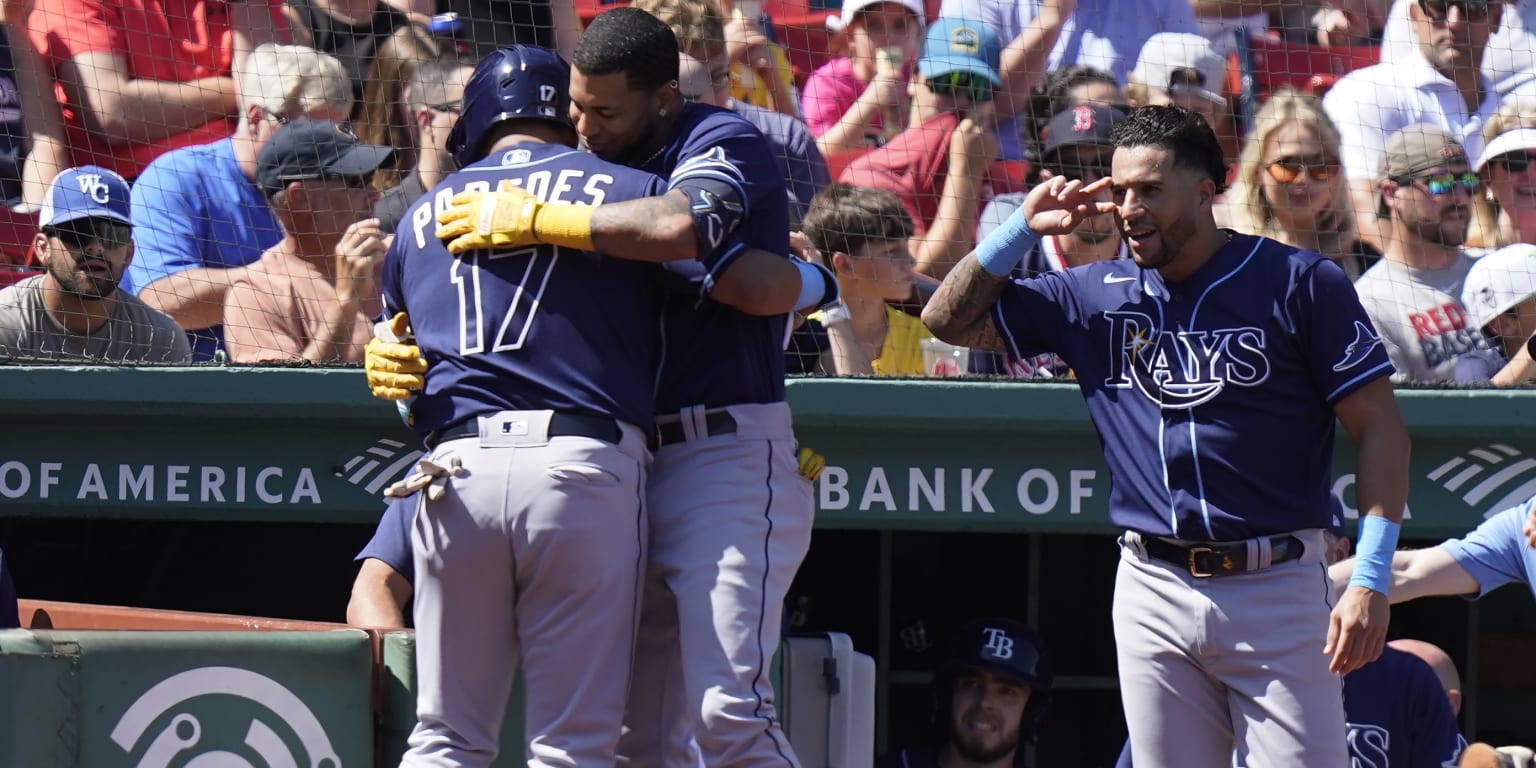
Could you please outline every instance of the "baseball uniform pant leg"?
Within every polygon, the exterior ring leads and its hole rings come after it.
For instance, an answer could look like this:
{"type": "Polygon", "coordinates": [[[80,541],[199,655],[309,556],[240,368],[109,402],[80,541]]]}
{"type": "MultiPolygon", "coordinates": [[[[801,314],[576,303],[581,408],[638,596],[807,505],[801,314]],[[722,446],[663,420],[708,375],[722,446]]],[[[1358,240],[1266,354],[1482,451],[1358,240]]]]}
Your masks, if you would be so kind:
{"type": "Polygon", "coordinates": [[[1231,765],[1234,737],[1225,686],[1206,670],[1205,618],[1211,607],[1208,598],[1182,581],[1171,569],[1145,559],[1134,532],[1124,535],[1112,606],[1120,688],[1134,761],[1138,768],[1222,767],[1231,765]]]}
{"type": "Polygon", "coordinates": [[[649,491],[653,518],[651,564],[664,573],[676,601],[685,698],[695,722],[695,737],[706,766],[798,768],[798,762],[778,721],[769,674],[781,638],[783,601],[809,546],[814,513],[811,485],[799,476],[790,414],[786,404],[728,406],[737,426],[735,434],[707,436],[659,449],[649,491]]]}
{"type": "Polygon", "coordinates": [[[1332,590],[1324,557],[1324,544],[1321,530],[1296,531],[1304,546],[1303,557],[1262,571],[1210,580],[1210,593],[1218,609],[1210,629],[1212,643],[1221,650],[1213,669],[1227,687],[1239,754],[1246,768],[1346,768],[1349,764],[1341,678],[1328,670],[1329,657],[1321,653],[1333,604],[1332,590]]]}
{"type": "Polygon", "coordinates": [[[644,588],[640,623],[625,719],[625,731],[619,742],[620,764],[633,768],[677,768],[698,766],[700,758],[695,746],[692,708],[684,700],[682,662],[679,638],[677,605],[661,571],[653,567],[648,569],[644,588]]]}
{"type": "Polygon", "coordinates": [[[637,428],[624,426],[621,446],[584,437],[488,436],[448,442],[432,453],[433,461],[444,466],[457,454],[466,473],[451,480],[444,498],[423,507],[415,526],[418,719],[403,766],[487,766],[493,761],[514,675],[521,660],[526,682],[525,728],[529,766],[612,767],[627,692],[646,546],[644,437],[637,428]]]}

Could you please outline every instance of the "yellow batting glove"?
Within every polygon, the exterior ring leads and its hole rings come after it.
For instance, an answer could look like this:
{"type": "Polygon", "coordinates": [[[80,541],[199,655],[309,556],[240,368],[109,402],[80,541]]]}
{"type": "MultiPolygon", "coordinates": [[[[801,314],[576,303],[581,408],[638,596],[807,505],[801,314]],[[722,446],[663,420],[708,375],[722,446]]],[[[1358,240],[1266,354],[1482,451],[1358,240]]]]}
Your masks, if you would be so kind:
{"type": "Polygon", "coordinates": [[[421,355],[420,348],[413,343],[406,313],[398,313],[388,321],[376,325],[374,338],[366,344],[364,364],[367,381],[371,392],[377,398],[393,401],[407,400],[413,393],[424,389],[427,364],[421,355]]]}
{"type": "Polygon", "coordinates": [[[542,203],[533,195],[503,179],[495,192],[462,192],[452,198],[449,207],[439,214],[436,235],[447,242],[448,251],[455,254],[480,249],[502,249],[544,243],[592,250],[591,225],[592,207],[561,203],[542,203]]]}
{"type": "Polygon", "coordinates": [[[809,448],[800,448],[798,452],[798,473],[809,482],[815,482],[820,476],[826,465],[825,457],[809,448]]]}

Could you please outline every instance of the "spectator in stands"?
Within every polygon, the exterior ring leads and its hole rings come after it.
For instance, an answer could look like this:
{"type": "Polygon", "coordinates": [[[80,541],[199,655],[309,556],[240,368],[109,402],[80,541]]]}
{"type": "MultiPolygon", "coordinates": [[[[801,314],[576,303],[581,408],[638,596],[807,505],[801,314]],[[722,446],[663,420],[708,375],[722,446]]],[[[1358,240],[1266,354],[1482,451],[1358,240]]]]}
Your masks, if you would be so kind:
{"type": "Polygon", "coordinates": [[[1074,65],[1050,72],[1031,93],[1026,118],[1019,121],[1024,130],[1021,140],[1026,156],[1036,160],[1041,155],[1041,133],[1052,118],[1069,108],[1081,104],[1128,107],[1128,102],[1114,75],[1104,70],[1081,65],[1074,65]]]}
{"type": "Polygon", "coordinates": [[[1198,32],[1190,3],[1183,0],[1021,0],[1007,3],[994,0],[943,0],[940,16],[983,22],[1005,43],[1000,71],[1004,84],[998,106],[998,133],[1002,158],[1021,159],[1023,155],[1019,122],[1025,119],[1030,93],[1044,73],[1073,65],[1086,65],[1109,71],[1123,84],[1141,50],[1153,35],[1160,32],[1198,32]]]}
{"type": "Polygon", "coordinates": [[[441,182],[456,167],[447,149],[448,135],[461,112],[464,87],[475,64],[467,57],[456,54],[450,54],[426,62],[416,69],[405,94],[414,123],[419,149],[415,165],[400,184],[384,192],[374,209],[374,214],[384,232],[393,233],[410,205],[441,182]]]}
{"type": "MultiPolygon", "coordinates": [[[[1536,49],[1536,0],[1473,0],[1461,6],[1464,18],[1472,11],[1479,11],[1491,5],[1504,5],[1502,21],[1487,41],[1481,62],[1481,72],[1493,83],[1501,98],[1507,97],[1536,79],[1536,58],[1532,54],[1536,49]]],[[[1381,42],[1380,60],[1384,64],[1399,64],[1411,60],[1418,46],[1413,29],[1415,25],[1411,7],[1421,7],[1419,0],[1396,0],[1391,4],[1381,42]]],[[[1449,3],[1444,0],[1426,0],[1425,4],[1436,14],[1444,16],[1449,3]]]]}
{"type": "Polygon", "coordinates": [[[1381,257],[1379,252],[1360,241],[1346,183],[1341,170],[1339,134],[1316,97],[1287,86],[1276,91],[1257,113],[1238,162],[1236,180],[1215,210],[1221,226],[1278,240],[1292,246],[1308,249],[1333,259],[1355,281],[1381,257]]]}
{"type": "Polygon", "coordinates": [[[8,86],[0,74],[0,107],[15,109],[14,120],[6,119],[0,129],[0,185],[6,200],[19,200],[18,211],[30,214],[37,210],[54,175],[67,166],[69,154],[62,113],[53,93],[53,83],[27,32],[28,20],[33,10],[33,0],[8,0],[4,5],[4,54],[8,59],[9,67],[0,62],[0,72],[10,71],[12,81],[8,86]]]}
{"type": "Polygon", "coordinates": [[[801,106],[807,123],[824,158],[830,163],[869,148],[881,145],[904,130],[909,103],[907,88],[912,66],[920,47],[924,8],[919,0],[845,0],[838,22],[847,41],[848,55],[832,59],[812,73],[806,84],[801,106]]]}
{"type": "Polygon", "coordinates": [[[820,360],[820,372],[836,375],[917,376],[925,373],[920,342],[931,335],[917,318],[891,307],[888,302],[905,300],[911,293],[913,260],[907,246],[913,230],[912,220],[894,194],[838,183],[822,191],[812,201],[803,226],[804,234],[836,276],[842,297],[836,306],[811,315],[809,319],[824,328],[828,342],[820,360]]]}
{"type": "Polygon", "coordinates": [[[1488,186],[1489,194],[1483,201],[1486,209],[1481,222],[1485,231],[1477,239],[1477,245],[1493,248],[1519,243],[1536,243],[1536,107],[1536,95],[1519,94],[1506,101],[1483,128],[1485,147],[1474,166],[1488,186]]]}
{"type": "Polygon", "coordinates": [[[1482,150],[1481,126],[1497,109],[1500,100],[1491,82],[1481,72],[1486,44],[1503,19],[1503,4],[1481,0],[1449,3],[1444,0],[1424,0],[1408,4],[1416,50],[1394,61],[1356,70],[1339,79],[1324,97],[1324,108],[1340,132],[1343,164],[1362,238],[1379,249],[1384,249],[1385,230],[1369,214],[1376,209],[1378,173],[1387,136],[1408,125],[1427,122],[1448,131],[1472,157],[1478,157],[1482,150]]]}
{"type": "Polygon", "coordinates": [[[572,0],[434,0],[409,0],[420,13],[452,14],[457,23],[456,31],[440,36],[451,37],[461,50],[478,60],[498,48],[516,44],[535,45],[556,50],[569,62],[582,29],[582,23],[572,0]]]}
{"type": "Polygon", "coordinates": [[[351,625],[387,628],[406,628],[405,610],[413,595],[414,564],[412,555],[411,532],[417,506],[417,496],[404,498],[390,498],[373,537],[354,559],[360,563],[346,611],[346,622],[351,625]]]}
{"type": "MultiPolygon", "coordinates": [[[[1529,339],[1536,334],[1536,244],[1516,244],[1507,246],[1475,260],[1467,274],[1460,297],[1465,310],[1469,326],[1480,331],[1491,340],[1502,360],[1513,360],[1529,339]]],[[[1464,380],[1474,380],[1478,371],[1474,370],[1471,375],[1460,377],[1464,380]]],[[[1484,379],[1491,375],[1492,371],[1482,371],[1484,379]]]]}
{"type": "Polygon", "coordinates": [[[0,354],[59,361],[184,363],[190,360],[189,343],[174,321],[118,288],[123,271],[133,254],[132,227],[128,182],[112,171],[95,165],[64,170],[54,178],[44,199],[34,246],[46,271],[0,291],[0,354]]]}
{"type": "MultiPolygon", "coordinates": [[[[1386,140],[1379,192],[1380,215],[1388,220],[1389,239],[1383,258],[1355,283],[1359,296],[1395,368],[1394,380],[1416,382],[1485,381],[1503,364],[1477,326],[1470,325],[1461,298],[1463,285],[1473,260],[1462,250],[1471,218],[1469,197],[1480,190],[1480,178],[1471,173],[1465,151],[1452,135],[1441,127],[1420,123],[1398,130],[1386,140]]],[[[1359,343],[1371,342],[1369,329],[1363,329],[1359,343]]]]}
{"type": "Polygon", "coordinates": [[[165,0],[38,0],[27,22],[31,40],[59,85],[57,92],[67,131],[71,165],[93,164],[110,168],[132,181],[155,156],[171,149],[214,141],[229,136],[236,125],[239,109],[235,76],[242,69],[246,53],[279,35],[271,0],[165,0]]]}
{"type": "Polygon", "coordinates": [[[680,89],[684,98],[731,110],[753,124],[767,140],[784,167],[784,175],[790,200],[791,227],[796,228],[813,196],[829,183],[828,170],[812,136],[802,121],[784,114],[746,103],[733,97],[735,85],[729,74],[728,55],[722,18],[713,3],[706,0],[640,0],[633,5],[656,16],[670,26],[678,40],[680,52],[680,89]]]}
{"type": "Polygon", "coordinates": [[[241,119],[232,138],[167,152],[149,165],[133,189],[134,215],[138,223],[136,257],[124,279],[124,287],[177,321],[190,337],[196,361],[212,360],[223,343],[222,318],[227,287],[283,237],[281,225],[256,180],[257,158],[263,146],[282,125],[305,119],[343,121],[354,104],[345,70],[337,59],[307,47],[268,44],[254,51],[241,85],[241,119]]]}
{"type": "Polygon", "coordinates": [[[1225,55],[1234,49],[1236,34],[1255,35],[1275,33],[1291,43],[1331,46],[1368,45],[1379,38],[1386,21],[1386,0],[1216,0],[1215,0],[1191,0],[1201,34],[1209,39],[1219,54],[1225,55]]]}
{"type": "Polygon", "coordinates": [[[799,101],[795,88],[793,69],[783,49],[764,34],[762,17],[754,12],[762,3],[745,0],[721,0],[721,11],[728,20],[724,27],[727,56],[730,66],[730,95],[733,100],[796,118],[800,117],[799,101]]]}
{"type": "Polygon", "coordinates": [[[339,125],[330,121],[306,120],[284,125],[264,146],[258,159],[257,182],[267,195],[284,229],[284,238],[232,283],[225,297],[225,338],[232,359],[237,362],[298,361],[324,363],[361,361],[364,344],[373,336],[370,320],[383,310],[377,280],[389,239],[369,215],[378,197],[371,178],[376,169],[392,161],[392,148],[362,144],[339,125]]]}
{"type": "Polygon", "coordinates": [[[884,190],[895,194],[912,217],[916,230],[911,248],[918,272],[940,280],[971,249],[981,205],[995,193],[1007,191],[1005,174],[988,172],[997,157],[997,141],[990,128],[992,101],[999,80],[997,72],[1000,48],[988,27],[961,19],[939,19],[929,28],[924,51],[912,89],[912,125],[885,146],[856,159],[846,167],[837,181],[884,190]]]}
{"type": "Polygon", "coordinates": [[[1231,135],[1230,107],[1223,91],[1226,81],[1226,60],[1215,52],[1208,40],[1200,35],[1188,33],[1160,33],[1150,37],[1142,49],[1128,78],[1125,93],[1132,106],[1173,104],[1199,114],[1221,138],[1231,135]]]}
{"type": "Polygon", "coordinates": [[[380,0],[286,0],[283,9],[293,33],[293,42],[309,46],[336,57],[343,65],[351,81],[355,106],[352,119],[360,118],[365,88],[375,57],[391,38],[418,35],[421,31],[413,29],[410,17],[393,6],[380,0]]]}
{"type": "MultiPolygon", "coordinates": [[[[1038,180],[1044,182],[1060,174],[1088,185],[1109,175],[1114,148],[1110,141],[1112,128],[1126,119],[1127,114],[1122,108],[1092,104],[1080,104],[1064,110],[1053,118],[1044,131],[1044,145],[1039,165],[1038,180]]],[[[1128,251],[1113,216],[1087,218],[1071,233],[1066,236],[1041,238],[1014,271],[1015,277],[1023,278],[1109,259],[1128,258],[1128,251]]],[[[1070,375],[1069,367],[1053,353],[1044,353],[1029,361],[1007,363],[1005,355],[973,349],[970,355],[970,373],[1004,375],[1028,378],[1057,378],[1070,375]]],[[[983,212],[976,236],[978,242],[1020,208],[1027,193],[1021,192],[997,196],[983,212]]],[[[1108,202],[1110,195],[1106,190],[1102,198],[1108,202]]]]}
{"type": "Polygon", "coordinates": [[[413,74],[420,65],[438,55],[439,47],[432,36],[420,25],[411,25],[383,42],[372,61],[364,88],[356,130],[364,142],[394,147],[397,154],[397,167],[376,173],[375,183],[381,192],[400,184],[402,173],[415,166],[418,152],[416,126],[405,95],[413,74]]]}

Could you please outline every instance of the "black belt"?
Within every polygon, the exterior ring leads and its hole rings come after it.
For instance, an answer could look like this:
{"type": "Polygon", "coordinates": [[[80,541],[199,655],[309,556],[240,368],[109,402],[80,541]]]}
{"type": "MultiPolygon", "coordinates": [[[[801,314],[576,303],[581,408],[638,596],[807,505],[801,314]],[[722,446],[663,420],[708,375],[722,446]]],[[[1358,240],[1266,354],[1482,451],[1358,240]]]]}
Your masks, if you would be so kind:
{"type": "MultiPolygon", "coordinates": [[[[705,434],[710,437],[737,433],[737,422],[729,412],[722,410],[707,412],[705,418],[705,434]]],[[[656,447],[687,441],[687,434],[684,428],[686,417],[682,421],[658,424],[656,428],[656,447]]]]}
{"type": "MultiPolygon", "coordinates": [[[[546,434],[550,437],[565,436],[586,437],[616,444],[622,443],[623,432],[618,423],[614,418],[591,415],[557,412],[552,414],[546,434]]],[[[448,440],[480,436],[478,418],[442,428],[429,433],[425,439],[426,448],[431,449],[448,440]]]]}
{"type": "MultiPolygon", "coordinates": [[[[1193,577],[1202,578],[1248,572],[1257,569],[1248,563],[1248,548],[1246,542],[1182,546],[1152,537],[1143,537],[1142,541],[1148,556],[1187,569],[1193,577]]],[[[1272,556],[1271,565],[1301,558],[1304,548],[1303,543],[1293,535],[1277,535],[1270,538],[1272,556]]]]}

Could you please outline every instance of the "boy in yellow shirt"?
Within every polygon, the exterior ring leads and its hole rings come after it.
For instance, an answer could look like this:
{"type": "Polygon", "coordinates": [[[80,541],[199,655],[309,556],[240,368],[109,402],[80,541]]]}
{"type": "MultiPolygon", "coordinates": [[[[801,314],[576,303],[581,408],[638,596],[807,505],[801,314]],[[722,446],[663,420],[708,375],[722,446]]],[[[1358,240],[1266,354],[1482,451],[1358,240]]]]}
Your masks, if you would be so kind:
{"type": "Polygon", "coordinates": [[[883,191],[840,183],[831,185],[812,199],[801,229],[835,274],[842,294],[842,303],[809,317],[825,326],[830,348],[821,355],[820,367],[824,373],[839,375],[916,376],[925,374],[920,341],[931,336],[919,319],[889,306],[888,302],[908,300],[912,289],[914,260],[908,246],[915,225],[895,195],[883,191]]]}

